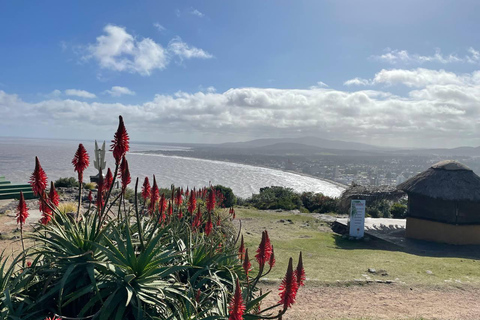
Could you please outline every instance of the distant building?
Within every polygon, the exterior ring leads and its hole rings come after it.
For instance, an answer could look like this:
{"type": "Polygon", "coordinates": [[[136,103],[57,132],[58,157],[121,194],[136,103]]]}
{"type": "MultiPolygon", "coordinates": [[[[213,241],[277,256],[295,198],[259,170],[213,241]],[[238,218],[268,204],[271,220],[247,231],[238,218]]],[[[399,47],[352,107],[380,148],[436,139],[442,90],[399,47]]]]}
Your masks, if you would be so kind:
{"type": "Polygon", "coordinates": [[[456,161],[448,160],[435,164],[427,170],[411,178],[398,186],[398,189],[405,191],[408,195],[408,203],[406,233],[406,237],[410,238],[447,243],[454,244],[480,244],[480,178],[468,167],[456,161]]]}
{"type": "Polygon", "coordinates": [[[406,181],[406,179],[403,174],[401,174],[397,176],[396,181],[396,185],[398,185],[406,181]]]}

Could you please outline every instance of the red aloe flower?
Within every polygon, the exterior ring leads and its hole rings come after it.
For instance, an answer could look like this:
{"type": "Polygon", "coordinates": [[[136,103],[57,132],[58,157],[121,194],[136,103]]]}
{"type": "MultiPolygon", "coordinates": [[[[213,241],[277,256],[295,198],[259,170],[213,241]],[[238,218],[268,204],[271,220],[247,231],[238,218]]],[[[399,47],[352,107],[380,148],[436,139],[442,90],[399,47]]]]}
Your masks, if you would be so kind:
{"type": "Polygon", "coordinates": [[[61,320],[61,318],[57,318],[53,317],[52,318],[48,317],[44,319],[47,320],[61,320]]]}
{"type": "Polygon", "coordinates": [[[129,170],[128,162],[125,157],[124,155],[122,158],[122,160],[120,166],[120,174],[122,185],[122,190],[125,190],[127,186],[131,181],[131,178],[129,170]]]}
{"type": "Polygon", "coordinates": [[[179,189],[177,189],[176,197],[175,200],[175,205],[176,203],[177,207],[180,207],[181,206],[183,201],[182,196],[183,190],[179,189]]]}
{"type": "Polygon", "coordinates": [[[266,262],[269,261],[272,253],[272,249],[268,235],[267,231],[265,229],[262,234],[262,239],[258,249],[257,248],[257,253],[255,257],[258,263],[261,270],[262,270],[266,262]]]}
{"type": "Polygon", "coordinates": [[[192,222],[192,227],[195,231],[199,226],[200,228],[201,223],[201,219],[202,215],[200,205],[198,208],[197,215],[196,213],[195,217],[192,222]]]}
{"type": "Polygon", "coordinates": [[[27,267],[31,267],[32,263],[31,261],[27,261],[27,267]]]}
{"type": "Polygon", "coordinates": [[[188,186],[187,187],[185,194],[186,198],[188,198],[190,193],[188,186]]]}
{"type": "Polygon", "coordinates": [[[214,210],[215,206],[216,199],[215,196],[215,189],[212,187],[208,194],[208,197],[206,202],[207,210],[208,212],[212,212],[214,210]]]}
{"type": "Polygon", "coordinates": [[[53,181],[52,181],[50,186],[49,197],[50,203],[54,205],[54,206],[58,206],[59,202],[60,199],[58,194],[56,191],[53,181]]]}
{"type": "Polygon", "coordinates": [[[304,282],[306,279],[304,267],[303,268],[302,252],[300,252],[299,259],[296,271],[295,272],[297,284],[297,287],[304,286],[304,282]]]}
{"type": "Polygon", "coordinates": [[[285,310],[290,307],[295,301],[296,294],[298,289],[297,282],[295,278],[295,273],[293,272],[292,259],[293,258],[289,258],[289,263],[286,274],[280,286],[279,290],[281,291],[279,295],[280,295],[281,299],[279,303],[283,304],[284,311],[285,310]]]}
{"type": "Polygon", "coordinates": [[[17,219],[17,223],[18,223],[23,225],[25,223],[26,219],[29,215],[28,210],[28,208],[25,201],[24,196],[22,191],[20,191],[20,196],[19,203],[17,207],[17,213],[16,217],[17,219]]]}
{"type": "Polygon", "coordinates": [[[242,265],[247,277],[248,277],[248,274],[251,269],[251,263],[249,259],[248,252],[248,247],[245,251],[244,261],[242,265]]]}
{"type": "Polygon", "coordinates": [[[209,235],[213,229],[213,224],[211,219],[211,215],[209,212],[208,216],[208,220],[205,226],[205,233],[208,237],[209,235]]]}
{"type": "Polygon", "coordinates": [[[90,204],[93,202],[93,198],[92,191],[90,190],[88,195],[88,199],[90,204]]]}
{"type": "Polygon", "coordinates": [[[142,197],[144,200],[145,201],[150,197],[151,193],[151,188],[150,186],[148,177],[145,177],[145,179],[142,188],[142,197]]]}
{"type": "Polygon", "coordinates": [[[169,202],[167,212],[169,216],[172,216],[173,214],[173,206],[171,202],[169,202]]]}
{"type": "MultiPolygon", "coordinates": [[[[196,199],[195,192],[193,191],[191,192],[190,193],[190,197],[188,203],[188,212],[192,215],[196,208],[196,199]]],[[[188,193],[188,188],[187,191],[188,193]]]]}
{"type": "Polygon", "coordinates": [[[105,190],[109,190],[111,188],[113,181],[113,176],[112,172],[110,168],[108,168],[106,176],[105,175],[104,188],[105,190]]]}
{"type": "Polygon", "coordinates": [[[112,140],[111,150],[109,151],[113,151],[113,156],[116,161],[116,165],[118,165],[123,157],[129,150],[129,137],[124,124],[122,116],[119,116],[119,125],[117,131],[114,136],[114,140],[112,140]]]}
{"type": "Polygon", "coordinates": [[[155,176],[153,176],[153,185],[151,191],[150,203],[149,208],[149,214],[151,215],[154,213],[155,209],[156,206],[159,199],[159,190],[158,185],[157,185],[155,176]]]}
{"type": "Polygon", "coordinates": [[[228,320],[241,320],[243,319],[243,315],[246,308],[243,302],[242,294],[239,282],[237,278],[235,293],[230,303],[229,308],[229,316],[228,320]]]}
{"type": "Polygon", "coordinates": [[[80,184],[82,184],[83,180],[83,173],[85,169],[89,166],[89,156],[86,150],[83,145],[84,144],[79,144],[78,148],[76,152],[72,161],[72,163],[74,167],[74,171],[78,173],[78,179],[80,184]]]}
{"type": "Polygon", "coordinates": [[[160,213],[162,213],[163,214],[167,208],[167,201],[166,203],[165,195],[162,193],[159,204],[159,209],[160,213]]]}
{"type": "Polygon", "coordinates": [[[272,252],[268,263],[269,263],[269,266],[271,270],[274,266],[276,262],[275,258],[273,245],[270,247],[272,248],[272,252]]]}
{"type": "Polygon", "coordinates": [[[183,214],[181,209],[179,209],[178,215],[178,219],[182,219],[183,218],[183,214]]]}
{"type": "Polygon", "coordinates": [[[245,252],[246,248],[245,250],[244,240],[243,233],[241,237],[241,242],[238,252],[239,259],[241,262],[244,258],[245,252]]]}
{"type": "Polygon", "coordinates": [[[32,174],[29,182],[32,187],[33,192],[35,196],[42,195],[44,192],[46,188],[48,182],[47,181],[47,177],[45,172],[41,166],[38,157],[35,157],[35,168],[33,173],[32,174]]]}

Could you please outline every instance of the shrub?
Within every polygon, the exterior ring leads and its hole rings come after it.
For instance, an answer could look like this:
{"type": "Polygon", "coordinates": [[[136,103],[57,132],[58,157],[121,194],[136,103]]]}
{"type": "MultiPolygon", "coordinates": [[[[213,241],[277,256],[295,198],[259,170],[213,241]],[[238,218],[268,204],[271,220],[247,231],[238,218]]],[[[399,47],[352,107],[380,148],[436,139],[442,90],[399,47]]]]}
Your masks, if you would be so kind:
{"type": "Polygon", "coordinates": [[[404,219],[406,216],[407,210],[407,206],[404,204],[399,203],[395,203],[391,206],[390,211],[390,213],[393,218],[402,219],[404,219]]]}
{"type": "Polygon", "coordinates": [[[220,185],[216,185],[215,184],[214,189],[220,192],[223,196],[223,207],[228,207],[226,208],[233,207],[236,203],[237,199],[234,194],[231,188],[220,185]]]}
{"type": "Polygon", "coordinates": [[[84,188],[87,190],[95,190],[97,186],[96,187],[96,183],[91,183],[91,182],[89,183],[84,183],[84,188]]]}
{"type": "Polygon", "coordinates": [[[59,179],[55,181],[55,187],[65,187],[67,188],[78,187],[79,185],[78,181],[74,177],[70,177],[68,178],[59,178],[59,179]]]}
{"type": "Polygon", "coordinates": [[[326,196],[321,193],[303,192],[301,195],[301,199],[304,207],[310,211],[310,212],[323,213],[335,212],[337,209],[337,199],[326,196]]]}
{"type": "Polygon", "coordinates": [[[389,218],[391,217],[390,210],[390,204],[387,200],[383,199],[382,200],[378,200],[373,202],[367,203],[366,210],[366,216],[372,217],[375,218],[389,218]]]}
{"type": "Polygon", "coordinates": [[[278,209],[289,210],[300,209],[302,206],[302,202],[299,195],[294,192],[292,188],[287,188],[279,186],[273,186],[261,188],[259,194],[253,194],[249,201],[254,207],[262,210],[273,209],[278,209]]]}
{"type": "Polygon", "coordinates": [[[59,211],[65,214],[67,213],[76,212],[77,208],[77,204],[73,202],[62,202],[57,207],[59,211]]]}

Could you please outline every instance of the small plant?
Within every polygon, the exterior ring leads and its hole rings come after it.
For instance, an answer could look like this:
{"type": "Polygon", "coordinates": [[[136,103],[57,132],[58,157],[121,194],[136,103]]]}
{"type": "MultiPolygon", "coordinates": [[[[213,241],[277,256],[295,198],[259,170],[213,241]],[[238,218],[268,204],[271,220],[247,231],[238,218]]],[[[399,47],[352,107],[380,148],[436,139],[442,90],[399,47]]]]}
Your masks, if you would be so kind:
{"type": "MultiPolygon", "coordinates": [[[[43,320],[48,319],[236,319],[280,319],[295,301],[296,294],[305,279],[301,253],[296,270],[291,257],[285,277],[281,284],[278,304],[262,307],[261,302],[270,292],[263,294],[257,287],[258,281],[270,273],[275,264],[274,248],[265,229],[255,256],[259,270],[252,270],[250,259],[242,238],[239,250],[237,244],[239,238],[230,221],[236,217],[234,208],[223,209],[225,197],[223,191],[212,186],[185,191],[181,188],[159,189],[154,176],[152,187],[146,178],[140,191],[138,177],[132,190],[127,188],[131,181],[126,154],[129,149],[129,139],[121,116],[120,122],[111,147],[115,161],[115,170],[108,170],[105,180],[100,170],[95,200],[89,192],[89,210],[82,210],[80,197],[77,203],[60,203],[53,184],[47,194],[47,177],[38,159],[30,182],[35,193],[40,197],[41,223],[29,237],[36,243],[32,248],[25,248],[8,268],[5,259],[0,267],[0,283],[2,290],[0,297],[0,314],[3,319],[43,320]],[[113,186],[118,178],[122,190],[113,192],[113,186]],[[77,216],[66,215],[74,211],[77,216]]],[[[81,184],[83,172],[90,162],[81,144],[72,162],[81,184]]],[[[23,225],[29,211],[21,197],[16,218],[20,225],[23,245],[23,225]]]]}
{"type": "Polygon", "coordinates": [[[95,190],[96,188],[96,184],[91,182],[89,183],[85,183],[84,185],[84,189],[89,190],[95,190]]]}
{"type": "Polygon", "coordinates": [[[70,178],[59,178],[59,179],[55,181],[54,185],[58,188],[59,187],[70,188],[74,187],[78,187],[79,185],[78,181],[73,177],[68,177],[70,178]]]}

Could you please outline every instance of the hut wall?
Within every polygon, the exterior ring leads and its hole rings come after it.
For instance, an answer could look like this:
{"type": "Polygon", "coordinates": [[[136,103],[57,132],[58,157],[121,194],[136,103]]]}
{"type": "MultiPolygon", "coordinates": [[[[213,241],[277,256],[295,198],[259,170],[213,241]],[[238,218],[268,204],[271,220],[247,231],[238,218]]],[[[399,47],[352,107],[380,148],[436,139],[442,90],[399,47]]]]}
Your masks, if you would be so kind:
{"type": "Polygon", "coordinates": [[[480,245],[480,225],[454,225],[440,222],[409,217],[407,217],[406,232],[406,237],[416,239],[459,245],[480,245]]]}
{"type": "Polygon", "coordinates": [[[466,201],[461,201],[463,202],[458,202],[458,211],[457,224],[480,224],[480,203],[476,202],[466,201]]]}
{"type": "Polygon", "coordinates": [[[456,223],[456,203],[453,201],[449,201],[438,199],[436,199],[416,194],[408,193],[408,209],[407,216],[411,217],[448,223],[456,223]]]}

